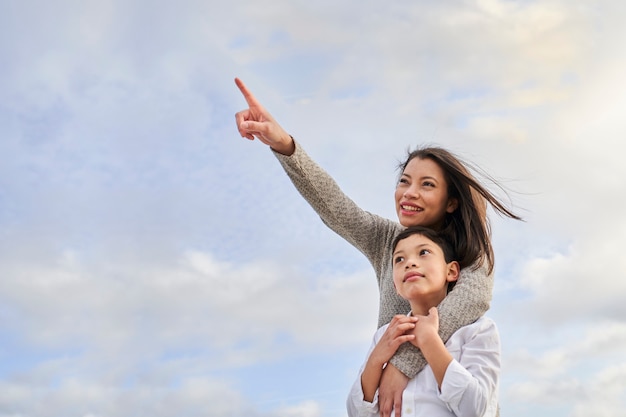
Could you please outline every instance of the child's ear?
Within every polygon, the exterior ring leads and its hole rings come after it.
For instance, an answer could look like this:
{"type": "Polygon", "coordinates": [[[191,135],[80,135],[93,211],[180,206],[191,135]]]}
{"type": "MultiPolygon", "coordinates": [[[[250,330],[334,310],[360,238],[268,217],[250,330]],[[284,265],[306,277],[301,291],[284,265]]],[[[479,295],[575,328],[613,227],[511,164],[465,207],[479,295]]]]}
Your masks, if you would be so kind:
{"type": "Polygon", "coordinates": [[[460,267],[458,262],[457,261],[453,261],[447,264],[447,276],[446,278],[448,282],[450,282],[457,281],[460,273],[460,267]]]}

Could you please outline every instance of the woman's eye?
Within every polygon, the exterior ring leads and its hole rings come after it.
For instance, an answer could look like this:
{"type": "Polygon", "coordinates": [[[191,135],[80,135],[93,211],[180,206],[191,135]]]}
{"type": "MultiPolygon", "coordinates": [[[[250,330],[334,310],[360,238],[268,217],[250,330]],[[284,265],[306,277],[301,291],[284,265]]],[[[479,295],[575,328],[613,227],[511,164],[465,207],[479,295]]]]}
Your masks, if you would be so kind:
{"type": "Polygon", "coordinates": [[[400,184],[408,184],[408,180],[405,178],[401,178],[399,181],[400,184]]]}
{"type": "Polygon", "coordinates": [[[430,182],[426,181],[428,182],[424,182],[423,185],[423,186],[428,187],[434,187],[435,185],[434,183],[430,182]]]}

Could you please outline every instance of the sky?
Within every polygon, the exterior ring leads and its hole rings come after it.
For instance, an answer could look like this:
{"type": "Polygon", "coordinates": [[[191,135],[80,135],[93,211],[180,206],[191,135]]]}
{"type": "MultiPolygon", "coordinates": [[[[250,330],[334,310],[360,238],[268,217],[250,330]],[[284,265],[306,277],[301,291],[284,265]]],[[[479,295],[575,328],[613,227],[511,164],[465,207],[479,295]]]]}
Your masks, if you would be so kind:
{"type": "Polygon", "coordinates": [[[494,295],[488,315],[496,321],[502,338],[501,410],[503,416],[626,416],[626,257],[626,218],[625,110],[626,106],[626,3],[619,0],[534,0],[346,1],[86,0],[0,0],[0,417],[212,416],[217,417],[344,417],[345,400],[376,328],[378,297],[373,269],[358,251],[329,230],[299,195],[266,145],[239,137],[233,115],[246,106],[232,79],[240,77],[269,111],[362,208],[395,220],[393,198],[398,164],[408,148],[428,143],[447,147],[498,180],[508,192],[500,194],[525,222],[491,216],[496,262],[494,295]]]}

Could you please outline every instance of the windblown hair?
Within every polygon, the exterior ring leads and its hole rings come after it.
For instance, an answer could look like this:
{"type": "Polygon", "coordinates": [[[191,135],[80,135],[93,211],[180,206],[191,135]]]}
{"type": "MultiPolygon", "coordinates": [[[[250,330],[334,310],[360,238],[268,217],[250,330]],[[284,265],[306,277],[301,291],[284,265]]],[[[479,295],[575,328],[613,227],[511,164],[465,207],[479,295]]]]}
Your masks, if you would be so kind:
{"type": "MultiPolygon", "coordinates": [[[[486,263],[489,273],[493,271],[495,261],[493,248],[491,242],[491,230],[487,214],[487,202],[501,215],[518,220],[523,220],[509,209],[471,174],[467,164],[451,152],[439,147],[424,147],[408,152],[407,160],[399,165],[400,176],[408,164],[412,159],[417,158],[422,160],[429,159],[433,161],[443,170],[448,187],[448,198],[458,200],[458,208],[451,213],[446,213],[443,223],[439,231],[451,243],[461,268],[473,265],[475,269],[486,263]]],[[[505,189],[491,177],[484,175],[500,189],[505,189]]]]}

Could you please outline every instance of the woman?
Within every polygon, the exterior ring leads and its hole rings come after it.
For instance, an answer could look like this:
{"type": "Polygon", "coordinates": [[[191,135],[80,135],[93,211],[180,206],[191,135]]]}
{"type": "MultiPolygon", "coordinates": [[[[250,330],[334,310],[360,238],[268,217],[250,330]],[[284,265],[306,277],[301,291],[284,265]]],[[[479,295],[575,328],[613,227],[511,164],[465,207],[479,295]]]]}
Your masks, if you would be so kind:
{"type": "MultiPolygon", "coordinates": [[[[397,314],[405,314],[409,307],[407,302],[398,296],[393,286],[391,258],[391,246],[394,238],[408,226],[426,226],[445,233],[458,249],[457,253],[467,253],[472,266],[462,270],[456,287],[439,306],[440,321],[439,332],[444,343],[459,328],[475,321],[488,310],[493,286],[492,270],[494,260],[486,211],[487,201],[501,214],[516,219],[520,218],[511,212],[494,196],[472,177],[467,168],[451,153],[440,148],[428,148],[411,152],[402,166],[402,173],[395,192],[396,207],[399,223],[364,211],[343,193],[332,178],[312,160],[287,132],[277,123],[239,79],[234,80],[247,102],[248,108],[236,114],[237,127],[242,137],[252,140],[256,138],[270,147],[300,193],[320,216],[324,223],[358,249],[369,259],[376,273],[380,292],[379,327],[387,323],[397,314]]],[[[388,417],[393,409],[397,417],[401,415],[402,393],[408,383],[427,363],[417,347],[405,343],[398,350],[384,371],[379,390],[379,401],[381,416],[388,417]]]]}

